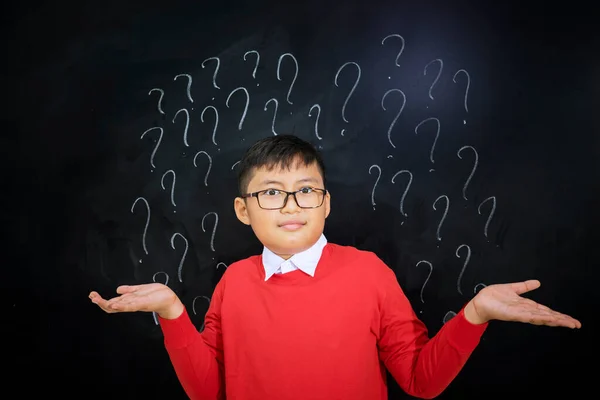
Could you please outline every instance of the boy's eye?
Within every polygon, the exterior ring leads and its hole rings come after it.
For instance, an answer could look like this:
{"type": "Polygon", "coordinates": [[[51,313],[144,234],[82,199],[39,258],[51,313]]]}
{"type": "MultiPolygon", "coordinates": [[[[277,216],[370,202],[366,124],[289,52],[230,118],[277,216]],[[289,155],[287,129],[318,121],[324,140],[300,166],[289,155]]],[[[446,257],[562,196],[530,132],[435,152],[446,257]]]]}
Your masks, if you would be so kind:
{"type": "Polygon", "coordinates": [[[313,188],[311,187],[304,187],[300,189],[300,192],[303,194],[307,194],[312,192],[313,190],[313,188]]]}
{"type": "Polygon", "coordinates": [[[275,196],[280,194],[279,190],[273,189],[269,189],[264,192],[264,194],[267,196],[275,196]]]}

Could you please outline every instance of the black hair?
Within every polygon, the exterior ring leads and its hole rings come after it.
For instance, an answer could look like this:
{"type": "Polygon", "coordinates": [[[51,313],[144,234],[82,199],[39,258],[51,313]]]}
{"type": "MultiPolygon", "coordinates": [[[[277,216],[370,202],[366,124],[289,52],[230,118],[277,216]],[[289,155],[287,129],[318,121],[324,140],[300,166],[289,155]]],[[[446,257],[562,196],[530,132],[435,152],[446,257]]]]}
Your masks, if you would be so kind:
{"type": "Polygon", "coordinates": [[[325,167],[323,159],[319,151],[310,143],[294,135],[282,134],[274,136],[269,136],[259,140],[250,147],[243,156],[238,165],[238,188],[240,195],[246,193],[249,183],[253,176],[255,169],[264,168],[271,171],[274,167],[289,169],[299,163],[304,165],[309,166],[316,162],[318,168],[321,174],[326,189],[325,167]]]}

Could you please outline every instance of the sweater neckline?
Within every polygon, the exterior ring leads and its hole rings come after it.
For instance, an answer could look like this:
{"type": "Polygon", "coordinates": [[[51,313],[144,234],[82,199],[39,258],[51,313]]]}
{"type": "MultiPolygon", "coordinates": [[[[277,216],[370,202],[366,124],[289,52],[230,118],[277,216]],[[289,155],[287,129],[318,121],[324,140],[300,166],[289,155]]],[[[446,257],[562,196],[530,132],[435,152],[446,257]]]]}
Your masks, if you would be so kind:
{"type": "Polygon", "coordinates": [[[328,242],[323,249],[321,256],[317,264],[314,277],[307,274],[301,270],[296,270],[282,274],[277,273],[273,275],[265,282],[265,270],[262,261],[262,255],[256,258],[255,266],[258,270],[258,275],[260,279],[264,284],[287,285],[303,285],[312,283],[328,274],[330,266],[329,260],[334,247],[328,242]]]}

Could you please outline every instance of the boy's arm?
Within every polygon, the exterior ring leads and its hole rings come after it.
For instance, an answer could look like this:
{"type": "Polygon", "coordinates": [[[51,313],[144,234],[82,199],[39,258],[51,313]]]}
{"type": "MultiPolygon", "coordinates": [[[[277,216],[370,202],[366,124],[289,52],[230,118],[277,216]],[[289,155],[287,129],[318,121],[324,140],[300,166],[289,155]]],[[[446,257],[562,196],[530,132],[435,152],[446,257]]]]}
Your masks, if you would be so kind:
{"type": "Polygon", "coordinates": [[[221,323],[222,279],[215,289],[205,319],[205,327],[202,333],[199,333],[191,321],[185,308],[177,318],[173,319],[158,318],[164,335],[165,346],[179,380],[190,399],[216,400],[225,398],[223,361],[223,349],[221,329],[221,323]]]}
{"type": "Polygon", "coordinates": [[[488,323],[477,325],[471,323],[465,319],[464,308],[453,318],[445,324],[433,338],[429,338],[426,326],[418,318],[412,308],[410,303],[400,287],[393,271],[386,266],[384,284],[384,295],[380,311],[380,322],[378,344],[380,358],[401,388],[409,395],[421,398],[432,398],[440,395],[458,374],[478,344],[483,333],[487,327],[488,323]]]}

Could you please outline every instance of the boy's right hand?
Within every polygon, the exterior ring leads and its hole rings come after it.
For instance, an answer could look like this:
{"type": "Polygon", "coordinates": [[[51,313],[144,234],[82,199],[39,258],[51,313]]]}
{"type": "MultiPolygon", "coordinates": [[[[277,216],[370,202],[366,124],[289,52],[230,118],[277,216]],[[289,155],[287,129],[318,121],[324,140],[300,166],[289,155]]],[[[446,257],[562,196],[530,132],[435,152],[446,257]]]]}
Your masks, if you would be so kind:
{"type": "Polygon", "coordinates": [[[184,309],[183,305],[175,293],[166,285],[159,283],[149,283],[151,284],[133,285],[125,285],[117,287],[117,293],[121,295],[108,300],[104,299],[96,292],[92,291],[89,296],[92,302],[96,304],[103,310],[108,313],[145,311],[146,312],[155,312],[161,317],[165,319],[176,319],[181,315],[184,309]]]}

